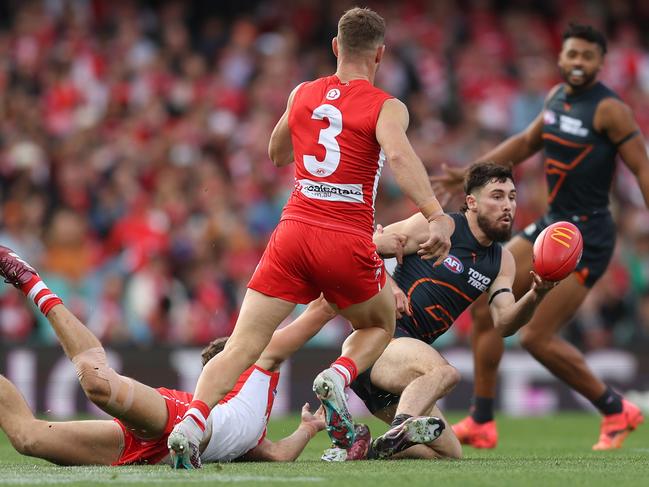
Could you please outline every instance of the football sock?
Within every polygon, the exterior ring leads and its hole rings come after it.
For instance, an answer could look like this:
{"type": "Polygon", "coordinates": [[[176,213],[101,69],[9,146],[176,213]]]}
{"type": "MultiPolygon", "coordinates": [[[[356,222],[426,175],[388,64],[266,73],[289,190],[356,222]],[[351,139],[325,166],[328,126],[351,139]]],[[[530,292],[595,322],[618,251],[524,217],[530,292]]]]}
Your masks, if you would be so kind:
{"type": "Polygon", "coordinates": [[[331,364],[331,368],[339,374],[343,378],[345,387],[348,387],[356,378],[358,373],[357,368],[355,362],[351,359],[346,357],[340,356],[335,362],[331,364]]]}
{"type": "Polygon", "coordinates": [[[208,405],[202,401],[198,400],[194,400],[190,403],[189,408],[183,417],[183,422],[186,428],[183,428],[184,432],[187,436],[190,442],[198,445],[203,436],[206,426],[208,417],[211,411],[208,405]]]}
{"type": "Polygon", "coordinates": [[[622,400],[622,396],[616,392],[609,386],[607,386],[605,392],[597,399],[591,402],[603,415],[608,415],[621,413],[623,409],[622,400]]]}
{"type": "Polygon", "coordinates": [[[30,280],[21,286],[22,292],[37,306],[44,316],[46,316],[52,308],[58,304],[62,304],[62,300],[57,295],[52,292],[38,275],[34,274],[30,280]]]}
{"type": "Polygon", "coordinates": [[[473,405],[471,409],[471,416],[475,422],[481,424],[486,423],[494,419],[493,408],[494,398],[476,397],[478,396],[474,397],[474,401],[473,405]]]}
{"type": "Polygon", "coordinates": [[[391,424],[391,427],[395,427],[401,424],[407,420],[407,419],[412,418],[412,415],[411,415],[403,413],[401,414],[395,415],[395,416],[391,424]]]}

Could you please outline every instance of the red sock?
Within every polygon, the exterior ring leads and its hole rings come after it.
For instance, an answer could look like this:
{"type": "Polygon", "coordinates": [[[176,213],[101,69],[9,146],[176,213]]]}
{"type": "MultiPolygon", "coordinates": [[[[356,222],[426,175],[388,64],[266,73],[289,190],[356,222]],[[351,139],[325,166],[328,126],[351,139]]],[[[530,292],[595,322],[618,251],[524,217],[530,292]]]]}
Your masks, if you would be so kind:
{"type": "Polygon", "coordinates": [[[352,359],[346,357],[340,356],[335,362],[331,364],[331,367],[342,376],[345,382],[345,386],[348,387],[356,378],[358,374],[357,367],[355,363],[352,359]]]}
{"type": "Polygon", "coordinates": [[[39,308],[45,317],[53,307],[59,304],[62,304],[62,300],[50,290],[38,275],[34,275],[29,281],[21,286],[21,289],[26,296],[39,308]]]}
{"type": "Polygon", "coordinates": [[[201,431],[205,431],[206,422],[211,410],[207,404],[200,400],[194,400],[190,403],[189,408],[182,418],[188,417],[192,419],[201,430],[201,431]]]}

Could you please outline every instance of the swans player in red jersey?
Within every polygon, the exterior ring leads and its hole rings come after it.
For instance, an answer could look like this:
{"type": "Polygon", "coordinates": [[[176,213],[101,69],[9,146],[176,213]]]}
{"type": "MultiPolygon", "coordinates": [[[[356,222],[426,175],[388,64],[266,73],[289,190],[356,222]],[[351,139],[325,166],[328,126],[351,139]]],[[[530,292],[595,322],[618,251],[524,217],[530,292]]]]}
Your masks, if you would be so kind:
{"type": "MultiPolygon", "coordinates": [[[[105,351],[94,334],[79,321],[47,287],[33,268],[8,248],[0,246],[0,277],[22,291],[48,319],[66,354],[76,368],[82,388],[90,400],[115,419],[54,422],[36,419],[18,390],[9,380],[0,375],[0,428],[7,436],[16,450],[25,455],[44,459],[59,465],[150,465],[169,461],[167,438],[174,424],[180,420],[191,404],[191,393],[161,387],[156,389],[118,373],[109,366],[105,351]]],[[[262,461],[291,461],[297,458],[314,435],[325,427],[324,412],[310,413],[308,404],[303,407],[300,426],[290,435],[275,442],[266,439],[266,425],[272,409],[281,363],[321,329],[334,314],[322,297],[309,304],[308,313],[275,333],[258,360],[239,377],[235,386],[210,413],[199,447],[201,462],[228,462],[236,459],[262,461]]],[[[223,349],[226,337],[211,343],[202,353],[203,364],[207,363],[223,349]]]]}
{"type": "MultiPolygon", "coordinates": [[[[375,199],[379,177],[385,160],[390,164],[400,188],[420,209],[429,222],[430,237],[418,250],[422,257],[442,261],[449,251],[452,221],[443,211],[433,193],[424,167],[407,140],[408,111],[402,103],[373,86],[375,74],[384,53],[385,21],[373,10],[356,8],[346,12],[339,21],[337,37],[331,43],[337,59],[337,72],[331,76],[300,84],[290,94],[286,110],[272,132],[268,154],[277,167],[295,163],[295,188],[248,287],[234,331],[224,350],[203,369],[191,407],[169,437],[168,446],[177,457],[194,457],[210,409],[233,387],[237,377],[257,359],[277,327],[299,303],[308,303],[321,294],[352,324],[354,331],[343,344],[341,357],[314,379],[314,390],[324,406],[329,435],[338,447],[348,447],[354,440],[355,433],[343,390],[379,357],[393,335],[395,324],[395,303],[389,288],[385,287],[385,271],[372,240],[375,199]]],[[[192,465],[191,461],[183,460],[178,465],[192,465]]]]}

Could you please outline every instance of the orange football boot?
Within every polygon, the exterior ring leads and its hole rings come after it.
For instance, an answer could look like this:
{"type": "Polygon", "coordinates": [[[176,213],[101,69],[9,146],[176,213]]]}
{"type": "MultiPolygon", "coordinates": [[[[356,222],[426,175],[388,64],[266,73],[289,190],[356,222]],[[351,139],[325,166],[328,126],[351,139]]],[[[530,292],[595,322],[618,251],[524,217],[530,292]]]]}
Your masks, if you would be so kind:
{"type": "Polygon", "coordinates": [[[490,421],[486,423],[477,423],[470,415],[461,421],[453,425],[452,428],[460,443],[471,446],[475,448],[486,449],[492,449],[497,446],[498,436],[495,420],[490,421]]]}
{"type": "Polygon", "coordinates": [[[604,416],[601,424],[599,440],[592,448],[594,450],[606,450],[617,449],[621,447],[628,434],[637,428],[644,420],[641,410],[634,404],[626,400],[622,400],[623,408],[621,413],[604,416]]]}

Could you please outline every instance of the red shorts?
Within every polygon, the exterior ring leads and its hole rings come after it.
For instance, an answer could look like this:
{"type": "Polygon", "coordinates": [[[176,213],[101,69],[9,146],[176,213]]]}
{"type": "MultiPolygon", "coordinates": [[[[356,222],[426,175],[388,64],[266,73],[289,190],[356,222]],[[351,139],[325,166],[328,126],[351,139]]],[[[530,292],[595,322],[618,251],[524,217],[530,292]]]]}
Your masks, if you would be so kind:
{"type": "Polygon", "coordinates": [[[273,233],[258,266],[249,283],[248,287],[264,294],[296,303],[306,304],[317,298],[322,291],[326,300],[335,303],[340,309],[368,300],[379,292],[385,284],[386,278],[383,262],[376,252],[376,247],[370,238],[328,229],[293,220],[282,220],[273,233]]]}
{"type": "Polygon", "coordinates": [[[165,400],[168,413],[168,419],[161,437],[153,440],[150,439],[144,440],[138,437],[120,421],[116,419],[115,420],[122,429],[124,434],[124,447],[120,458],[112,465],[151,464],[157,464],[167,456],[168,452],[167,443],[167,439],[174,426],[181,420],[188,409],[193,396],[191,393],[164,388],[158,388],[157,390],[165,400]]]}

